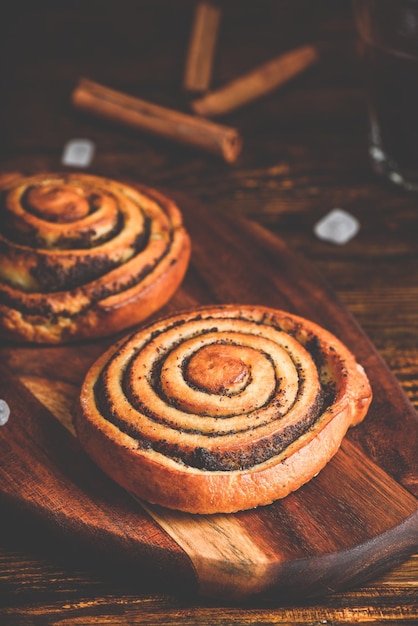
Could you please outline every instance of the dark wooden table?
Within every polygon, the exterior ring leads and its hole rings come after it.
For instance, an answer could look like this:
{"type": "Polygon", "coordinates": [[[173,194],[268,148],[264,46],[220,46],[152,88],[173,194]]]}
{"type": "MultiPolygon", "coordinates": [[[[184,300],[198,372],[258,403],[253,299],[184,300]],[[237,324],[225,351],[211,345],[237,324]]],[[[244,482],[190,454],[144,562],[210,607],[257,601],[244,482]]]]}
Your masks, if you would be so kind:
{"type": "MultiPolygon", "coordinates": [[[[185,193],[210,209],[251,217],[277,234],[314,264],[374,343],[414,405],[418,407],[418,198],[377,178],[370,169],[367,152],[367,115],[350,5],[347,0],[224,1],[212,85],[221,85],[281,52],[308,42],[322,42],[323,52],[320,62],[286,86],[218,120],[241,129],[245,149],[235,164],[118,127],[75,111],[70,104],[70,92],[82,75],[119,90],[170,107],[187,111],[187,98],[181,87],[194,3],[188,0],[73,0],[69,2],[40,1],[30,4],[16,0],[1,23],[0,171],[60,170],[63,145],[72,138],[87,138],[95,142],[96,150],[90,173],[131,179],[185,193]],[[319,240],[312,229],[321,217],[338,206],[358,218],[361,230],[350,242],[339,246],[319,240]]],[[[365,586],[311,601],[302,597],[293,604],[255,603],[238,606],[176,594],[152,581],[133,581],[105,560],[101,564],[46,533],[44,529],[6,509],[0,515],[1,625],[45,624],[227,624],[418,624],[418,555],[365,586]]]]}

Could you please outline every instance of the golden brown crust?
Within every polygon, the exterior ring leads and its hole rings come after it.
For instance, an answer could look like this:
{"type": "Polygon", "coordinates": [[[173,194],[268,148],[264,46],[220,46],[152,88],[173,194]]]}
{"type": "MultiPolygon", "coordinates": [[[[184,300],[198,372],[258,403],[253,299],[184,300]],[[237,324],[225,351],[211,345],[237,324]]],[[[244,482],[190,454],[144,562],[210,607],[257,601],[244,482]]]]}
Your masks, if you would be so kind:
{"type": "Polygon", "coordinates": [[[348,428],[360,422],[366,415],[372,396],[367,376],[348,349],[334,336],[319,326],[301,317],[263,307],[227,305],[201,308],[160,320],[142,329],[109,350],[91,367],[84,382],[74,420],[78,436],[85,449],[108,475],[139,498],[168,507],[195,513],[231,512],[268,504],[298,488],[319,472],[336,452],[348,428]]]}
{"type": "Polygon", "coordinates": [[[67,174],[42,174],[30,177],[5,177],[0,183],[0,336],[13,340],[46,343],[59,343],[79,339],[110,335],[140,322],[163,306],[174,293],[184,276],[190,256],[190,239],[183,225],[180,211],[174,202],[156,191],[142,186],[134,186],[95,176],[71,173],[67,174]]]}

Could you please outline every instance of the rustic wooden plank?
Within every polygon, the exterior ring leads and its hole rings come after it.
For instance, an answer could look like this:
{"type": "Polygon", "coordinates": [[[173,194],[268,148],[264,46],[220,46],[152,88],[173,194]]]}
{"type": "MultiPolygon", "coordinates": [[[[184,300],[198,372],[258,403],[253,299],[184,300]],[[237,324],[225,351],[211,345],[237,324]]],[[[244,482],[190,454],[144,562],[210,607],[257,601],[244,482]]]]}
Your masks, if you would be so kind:
{"type": "Polygon", "coordinates": [[[4,348],[1,353],[6,363],[68,429],[67,433],[43,418],[34,425],[21,406],[17,411],[25,429],[12,422],[15,436],[8,440],[0,430],[0,439],[12,449],[8,457],[3,454],[4,495],[37,512],[50,523],[55,515],[68,534],[86,539],[94,532],[98,548],[109,542],[147,566],[165,569],[166,576],[172,576],[179,562],[189,583],[195,575],[200,594],[236,598],[265,594],[278,598],[297,593],[322,594],[374,576],[405,558],[417,547],[417,503],[413,495],[417,475],[414,444],[417,428],[415,411],[369,340],[314,269],[301,256],[290,251],[284,242],[254,223],[209,212],[196,203],[176,193],[194,242],[191,266],[181,289],[165,308],[165,312],[208,302],[231,302],[268,304],[304,315],[331,329],[350,346],[370,373],[377,401],[373,404],[365,424],[354,429],[363,433],[346,439],[341,450],[320,475],[296,493],[268,507],[231,516],[190,516],[147,505],[136,510],[129,508],[129,499],[123,500],[124,516],[119,513],[121,495],[114,485],[107,491],[108,482],[93,468],[94,484],[88,483],[88,496],[79,497],[80,484],[86,489],[80,466],[66,468],[64,459],[81,453],[71,438],[70,410],[87,367],[112,339],[69,346],[4,348]],[[30,466],[20,465],[15,456],[30,454],[32,478],[24,476],[30,466]],[[396,435],[389,429],[393,415],[397,415],[396,435]],[[13,471],[7,468],[13,454],[13,471]],[[135,529],[139,514],[141,529],[135,529]],[[80,528],[79,518],[87,528],[80,528]],[[113,492],[119,496],[113,503],[113,492]],[[39,444],[43,450],[37,457],[39,444]]]}

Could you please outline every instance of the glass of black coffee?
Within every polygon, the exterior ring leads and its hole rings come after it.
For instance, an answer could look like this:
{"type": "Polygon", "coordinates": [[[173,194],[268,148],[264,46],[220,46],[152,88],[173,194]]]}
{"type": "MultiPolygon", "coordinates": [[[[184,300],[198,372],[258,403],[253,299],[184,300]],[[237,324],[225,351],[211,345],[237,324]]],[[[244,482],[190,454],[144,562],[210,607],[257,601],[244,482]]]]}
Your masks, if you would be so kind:
{"type": "Polygon", "coordinates": [[[373,170],[406,189],[418,191],[418,0],[353,0],[354,15],[361,42],[366,82],[370,124],[370,134],[369,149],[373,170]]]}

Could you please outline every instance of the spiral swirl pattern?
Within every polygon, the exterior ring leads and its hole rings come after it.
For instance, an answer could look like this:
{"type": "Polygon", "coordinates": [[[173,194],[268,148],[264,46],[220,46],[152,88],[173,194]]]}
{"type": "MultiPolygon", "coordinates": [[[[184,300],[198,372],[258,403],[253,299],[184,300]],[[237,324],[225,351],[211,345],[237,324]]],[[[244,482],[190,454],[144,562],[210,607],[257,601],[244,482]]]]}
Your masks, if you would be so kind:
{"type": "Polygon", "coordinates": [[[166,302],[177,288],[185,273],[190,253],[190,241],[182,223],[181,213],[172,201],[153,190],[143,187],[134,187],[108,179],[82,174],[47,174],[13,180],[2,187],[0,201],[1,228],[0,239],[0,327],[3,335],[16,339],[53,343],[79,338],[107,335],[143,320],[166,302]]]}
{"type": "Polygon", "coordinates": [[[298,487],[316,474],[336,451],[348,427],[364,418],[371,399],[371,390],[365,373],[345,346],[327,331],[303,318],[267,308],[232,305],[199,309],[162,320],[143,329],[113,348],[94,364],[85,380],[75,421],[80,440],[87,450],[110,476],[140,497],[167,506],[195,512],[225,512],[266,504],[298,487]]]}

